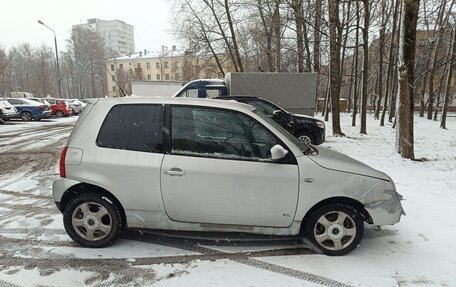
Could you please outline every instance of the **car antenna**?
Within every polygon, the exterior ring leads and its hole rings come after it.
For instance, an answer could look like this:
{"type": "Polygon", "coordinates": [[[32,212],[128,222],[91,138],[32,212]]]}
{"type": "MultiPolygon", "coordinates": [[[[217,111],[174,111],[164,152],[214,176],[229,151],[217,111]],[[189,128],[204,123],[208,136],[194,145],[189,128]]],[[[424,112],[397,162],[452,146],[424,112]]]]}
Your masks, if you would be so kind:
{"type": "Polygon", "coordinates": [[[115,82],[117,86],[124,96],[125,97],[127,96],[123,89],[122,89],[117,81],[114,76],[109,70],[104,63],[103,66],[106,70],[112,77],[113,81],[115,82]]]}

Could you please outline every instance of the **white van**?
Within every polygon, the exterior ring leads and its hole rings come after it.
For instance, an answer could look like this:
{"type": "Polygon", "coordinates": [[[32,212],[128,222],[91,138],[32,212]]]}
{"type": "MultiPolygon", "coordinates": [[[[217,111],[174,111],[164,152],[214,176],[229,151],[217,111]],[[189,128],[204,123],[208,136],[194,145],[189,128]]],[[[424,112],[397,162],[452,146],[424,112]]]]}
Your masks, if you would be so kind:
{"type": "Polygon", "coordinates": [[[34,98],[34,97],[33,93],[25,92],[11,92],[11,93],[10,97],[13,98],[34,98]]]}

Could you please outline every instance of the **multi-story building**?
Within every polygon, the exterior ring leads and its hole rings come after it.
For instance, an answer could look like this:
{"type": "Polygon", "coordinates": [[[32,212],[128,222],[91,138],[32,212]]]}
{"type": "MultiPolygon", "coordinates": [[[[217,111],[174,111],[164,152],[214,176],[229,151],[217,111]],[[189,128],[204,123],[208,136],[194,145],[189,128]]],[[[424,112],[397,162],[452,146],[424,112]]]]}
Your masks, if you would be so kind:
{"type": "Polygon", "coordinates": [[[135,51],[134,40],[134,27],[122,21],[118,20],[108,20],[92,19],[88,19],[87,23],[73,25],[73,29],[78,28],[82,28],[90,30],[97,33],[104,40],[106,48],[120,55],[124,55],[128,53],[132,53],[135,51]]]}
{"type": "MultiPolygon", "coordinates": [[[[163,46],[160,52],[151,52],[146,50],[124,56],[106,60],[107,74],[108,97],[113,97],[122,96],[119,86],[127,94],[131,94],[131,81],[167,81],[184,82],[199,78],[222,78],[223,76],[213,54],[200,52],[196,53],[188,50],[184,51],[177,50],[175,45],[170,51],[167,47],[163,46]]],[[[217,55],[220,64],[225,73],[234,71],[234,68],[227,56],[223,54],[217,55]]]]}

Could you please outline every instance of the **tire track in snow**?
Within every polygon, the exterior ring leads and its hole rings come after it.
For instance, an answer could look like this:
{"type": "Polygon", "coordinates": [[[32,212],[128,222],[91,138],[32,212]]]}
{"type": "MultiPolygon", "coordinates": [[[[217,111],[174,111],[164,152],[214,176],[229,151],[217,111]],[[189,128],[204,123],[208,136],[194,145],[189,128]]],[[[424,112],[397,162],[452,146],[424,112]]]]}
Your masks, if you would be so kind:
{"type": "Polygon", "coordinates": [[[140,241],[152,243],[181,249],[198,253],[212,257],[216,260],[224,259],[228,259],[235,262],[275,273],[295,278],[324,286],[333,287],[351,287],[351,285],[328,278],[310,273],[296,270],[278,265],[261,261],[254,258],[254,257],[277,256],[297,255],[310,254],[313,252],[308,248],[300,248],[301,253],[287,254],[286,249],[271,250],[254,252],[242,252],[242,256],[232,253],[218,250],[208,247],[200,245],[196,242],[195,244],[180,244],[176,245],[174,241],[164,240],[159,241],[147,237],[144,233],[140,232],[141,236],[137,236],[140,241]],[[267,254],[269,255],[257,256],[260,254],[267,254]],[[303,252],[304,249],[307,252],[303,252]]]}

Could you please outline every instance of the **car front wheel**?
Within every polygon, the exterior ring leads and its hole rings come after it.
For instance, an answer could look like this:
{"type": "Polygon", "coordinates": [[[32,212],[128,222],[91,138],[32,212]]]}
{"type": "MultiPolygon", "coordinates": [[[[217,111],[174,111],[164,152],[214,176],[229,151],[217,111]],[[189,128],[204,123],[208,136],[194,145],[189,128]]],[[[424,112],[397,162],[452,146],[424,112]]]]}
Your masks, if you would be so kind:
{"type": "Polygon", "coordinates": [[[121,213],[117,206],[108,198],[102,195],[90,194],[82,194],[72,199],[67,205],[64,211],[64,225],[67,232],[71,238],[81,246],[93,248],[98,248],[111,245],[117,238],[122,228],[122,218],[121,213]]]}
{"type": "Polygon", "coordinates": [[[56,116],[59,117],[63,117],[64,115],[65,114],[61,111],[59,109],[56,113],[56,116]]]}
{"type": "Polygon", "coordinates": [[[312,142],[312,138],[309,134],[305,133],[301,133],[303,134],[299,134],[297,137],[298,140],[305,143],[306,144],[312,144],[313,140],[312,142]]]}
{"type": "Polygon", "coordinates": [[[330,204],[313,212],[305,223],[305,236],[319,249],[326,255],[335,256],[339,256],[347,254],[357,248],[363,236],[364,230],[364,225],[362,216],[353,208],[349,206],[341,204],[330,204]]]}

